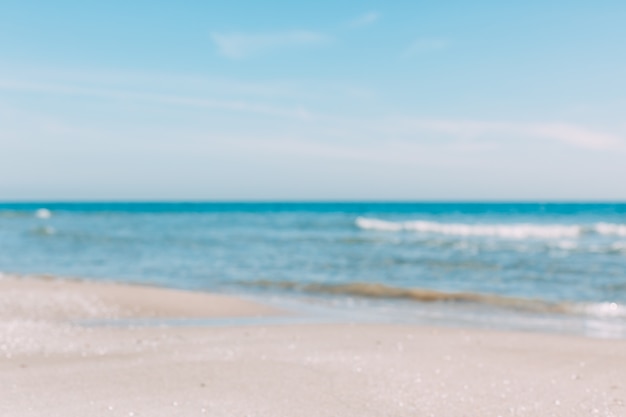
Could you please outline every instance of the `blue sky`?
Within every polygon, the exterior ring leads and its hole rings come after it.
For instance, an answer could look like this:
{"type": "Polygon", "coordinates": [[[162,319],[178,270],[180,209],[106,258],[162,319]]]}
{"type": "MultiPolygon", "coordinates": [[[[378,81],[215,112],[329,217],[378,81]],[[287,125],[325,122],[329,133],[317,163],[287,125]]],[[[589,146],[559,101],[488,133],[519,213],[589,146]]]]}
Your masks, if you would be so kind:
{"type": "Polygon", "coordinates": [[[626,3],[615,1],[525,1],[512,5],[494,1],[330,2],[245,1],[217,2],[135,2],[23,1],[3,0],[0,10],[0,200],[30,199],[287,200],[625,200],[626,191],[626,3]]]}

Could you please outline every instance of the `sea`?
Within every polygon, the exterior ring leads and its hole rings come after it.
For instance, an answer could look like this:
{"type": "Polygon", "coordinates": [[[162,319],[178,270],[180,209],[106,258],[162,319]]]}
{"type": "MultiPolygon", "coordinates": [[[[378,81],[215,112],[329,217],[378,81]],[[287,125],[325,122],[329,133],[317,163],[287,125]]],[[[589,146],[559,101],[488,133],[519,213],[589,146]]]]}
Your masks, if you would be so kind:
{"type": "Polygon", "coordinates": [[[277,305],[313,319],[395,322],[505,330],[557,332],[605,338],[626,338],[626,203],[505,203],[311,202],[132,202],[31,202],[27,203],[0,203],[0,271],[5,274],[40,275],[127,282],[238,295],[277,305]]]}

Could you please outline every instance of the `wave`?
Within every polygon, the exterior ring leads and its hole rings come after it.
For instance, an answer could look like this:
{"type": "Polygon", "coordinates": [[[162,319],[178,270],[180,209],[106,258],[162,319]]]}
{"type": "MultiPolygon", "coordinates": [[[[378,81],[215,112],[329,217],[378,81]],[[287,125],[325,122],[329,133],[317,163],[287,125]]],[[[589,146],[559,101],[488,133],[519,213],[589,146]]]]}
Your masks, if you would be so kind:
{"type": "Polygon", "coordinates": [[[240,285],[271,289],[293,290],[306,293],[332,295],[341,295],[377,299],[399,299],[425,303],[464,303],[481,305],[528,312],[573,315],[602,318],[626,318],[626,305],[610,302],[593,303],[575,302],[553,302],[535,299],[490,294],[467,292],[447,292],[421,288],[407,288],[390,286],[385,284],[360,282],[339,284],[309,283],[299,283],[287,281],[279,281],[262,280],[249,282],[241,282],[240,285]]]}
{"type": "Polygon", "coordinates": [[[409,231],[423,233],[463,236],[480,236],[516,239],[526,239],[530,238],[545,239],[577,238],[586,233],[594,233],[609,236],[626,236],[626,225],[622,224],[602,223],[597,223],[591,226],[577,225],[520,223],[506,224],[479,224],[457,223],[444,223],[428,221],[410,221],[398,222],[362,217],[358,217],[355,222],[357,227],[364,230],[370,230],[392,232],[409,231]]]}
{"type": "Polygon", "coordinates": [[[602,302],[600,303],[580,303],[568,305],[568,309],[572,312],[588,316],[606,318],[626,318],[626,305],[622,305],[614,302],[602,302]]]}
{"type": "Polygon", "coordinates": [[[36,209],[35,216],[36,218],[43,219],[49,219],[52,215],[51,211],[45,208],[41,208],[37,210],[36,209]]]}
{"type": "Polygon", "coordinates": [[[611,235],[623,237],[626,237],[626,224],[617,224],[605,223],[603,222],[595,224],[594,229],[595,232],[602,235],[611,235]]]}

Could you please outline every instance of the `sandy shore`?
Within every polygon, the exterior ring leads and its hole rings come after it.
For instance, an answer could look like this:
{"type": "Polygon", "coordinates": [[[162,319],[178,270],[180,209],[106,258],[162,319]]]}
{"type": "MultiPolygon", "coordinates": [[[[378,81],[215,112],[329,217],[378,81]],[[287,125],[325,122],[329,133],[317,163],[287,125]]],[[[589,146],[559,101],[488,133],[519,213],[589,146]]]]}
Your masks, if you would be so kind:
{"type": "Polygon", "coordinates": [[[217,326],[125,326],[93,325],[99,321],[145,318],[200,318],[273,316],[282,312],[250,301],[221,296],[127,285],[2,276],[0,284],[0,416],[14,416],[445,416],[626,416],[626,341],[587,339],[581,337],[375,324],[269,324],[217,326]]]}

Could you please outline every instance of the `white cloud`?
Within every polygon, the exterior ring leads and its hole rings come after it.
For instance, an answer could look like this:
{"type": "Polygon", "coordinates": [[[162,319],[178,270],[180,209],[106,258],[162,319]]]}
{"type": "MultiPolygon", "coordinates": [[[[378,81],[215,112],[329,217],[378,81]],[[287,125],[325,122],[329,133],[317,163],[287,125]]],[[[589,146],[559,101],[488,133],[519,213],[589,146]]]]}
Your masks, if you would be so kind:
{"type": "Polygon", "coordinates": [[[380,14],[376,12],[371,11],[371,12],[366,13],[357,17],[350,22],[349,26],[354,28],[359,27],[367,26],[374,23],[379,20],[380,14]]]}
{"type": "Polygon", "coordinates": [[[408,57],[424,53],[437,51],[442,50],[448,48],[450,44],[448,40],[440,38],[420,38],[413,41],[405,51],[404,56],[408,57]]]}
{"type": "Polygon", "coordinates": [[[290,31],[288,32],[261,34],[229,33],[215,33],[211,34],[211,38],[215,44],[220,54],[232,59],[243,59],[277,49],[322,45],[331,41],[330,37],[322,33],[309,31],[290,31]]]}

